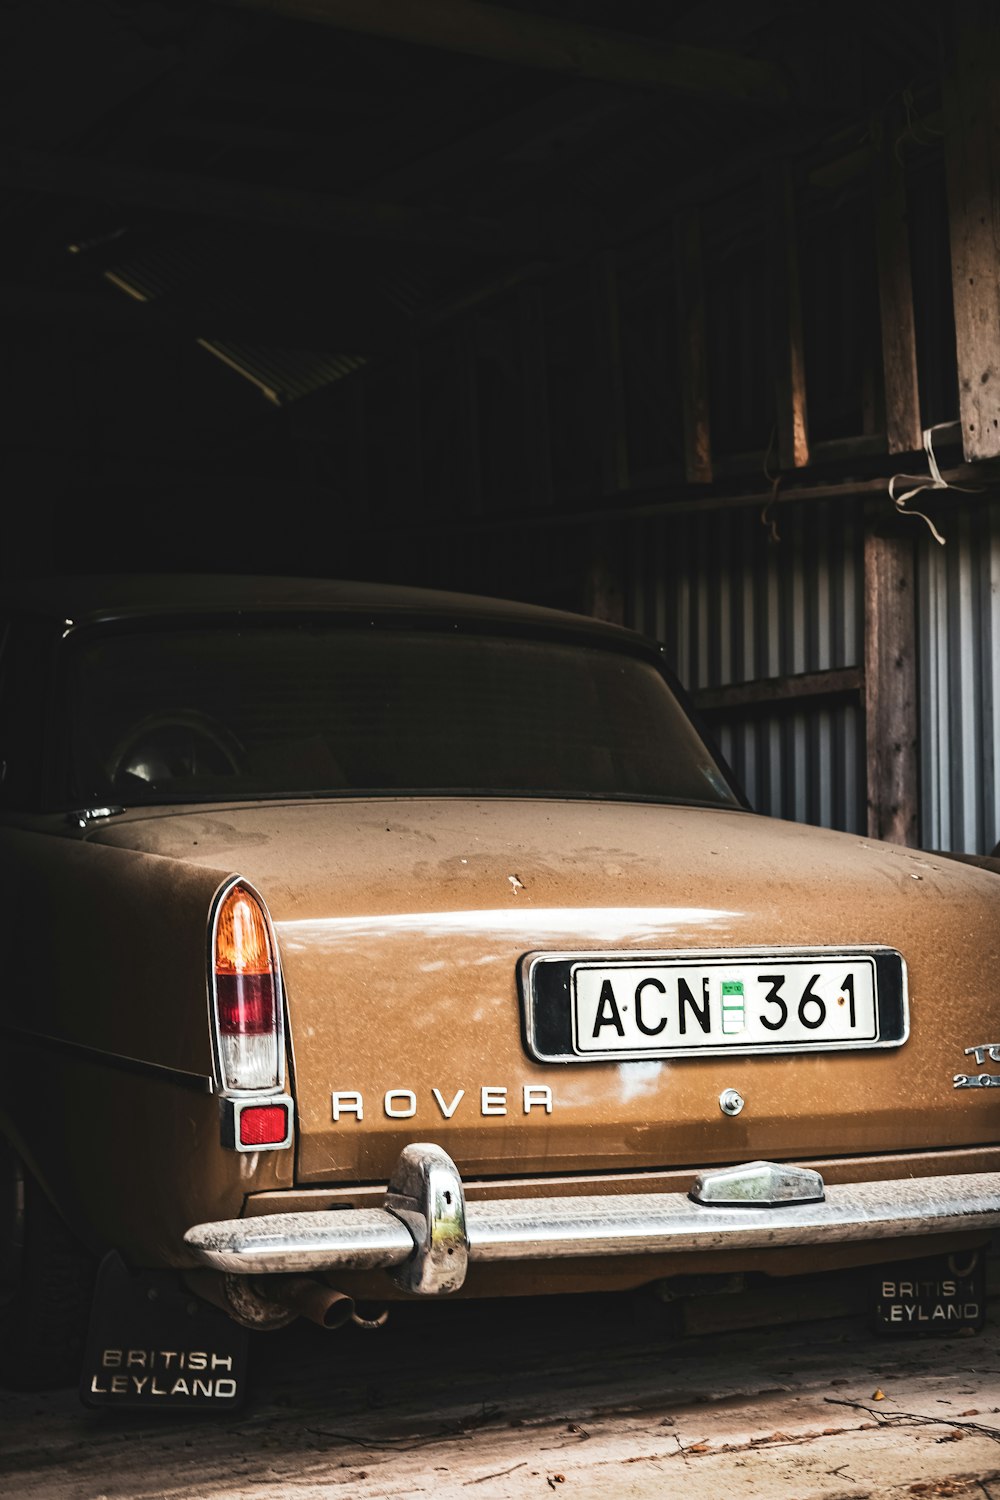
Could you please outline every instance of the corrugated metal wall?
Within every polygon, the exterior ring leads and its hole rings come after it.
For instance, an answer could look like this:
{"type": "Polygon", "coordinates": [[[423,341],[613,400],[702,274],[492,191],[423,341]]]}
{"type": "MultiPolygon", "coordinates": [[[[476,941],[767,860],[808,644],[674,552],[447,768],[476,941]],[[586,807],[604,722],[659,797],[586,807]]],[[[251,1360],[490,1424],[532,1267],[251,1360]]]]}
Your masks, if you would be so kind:
{"type": "MultiPolygon", "coordinates": [[[[860,665],[863,658],[862,530],[860,508],[854,504],[817,502],[777,507],[774,532],[755,508],[673,518],[663,516],[630,523],[625,622],[663,641],[681,680],[691,691],[758,679],[860,665]]],[[[858,832],[865,831],[864,723],[860,705],[844,703],[823,710],[775,710],[733,713],[717,729],[722,749],[758,811],[858,832]]]]}
{"type": "Polygon", "coordinates": [[[939,522],[947,543],[942,548],[925,532],[919,543],[918,589],[921,719],[922,843],[930,847],[988,854],[1000,838],[1000,588],[1000,504],[974,505],[960,503],[939,522]]]}
{"type": "MultiPolygon", "coordinates": [[[[664,642],[670,662],[690,691],[863,664],[863,522],[860,502],[829,501],[776,507],[777,538],[755,508],[621,519],[625,544],[625,623],[664,642]]],[[[918,555],[918,637],[920,702],[921,840],[925,847],[988,854],[1000,838],[1000,504],[956,501],[941,523],[947,541],[941,548],[917,519],[913,523],[918,555]]],[[[839,701],[825,708],[808,705],[731,712],[714,725],[722,749],[758,811],[863,834],[866,830],[865,729],[861,703],[839,701]]],[[[449,586],[470,573],[495,593],[506,592],[516,572],[519,596],[561,602],[556,593],[562,575],[579,578],[584,530],[536,527],[525,537],[441,535],[420,556],[426,575],[449,586]]]]}
{"type": "MultiPolygon", "coordinates": [[[[860,505],[830,502],[779,508],[776,540],[756,510],[723,511],[682,518],[659,517],[630,524],[625,622],[663,641],[683,683],[693,691],[769,677],[863,664],[863,537],[860,505]]],[[[941,548],[923,528],[918,535],[918,642],[920,685],[921,822],[923,846],[988,854],[1000,839],[1000,504],[958,504],[943,525],[947,544],[941,548]]],[[[842,704],[827,709],[731,715],[717,728],[721,746],[756,807],[763,812],[863,833],[866,827],[864,718],[860,705],[842,704]]]]}

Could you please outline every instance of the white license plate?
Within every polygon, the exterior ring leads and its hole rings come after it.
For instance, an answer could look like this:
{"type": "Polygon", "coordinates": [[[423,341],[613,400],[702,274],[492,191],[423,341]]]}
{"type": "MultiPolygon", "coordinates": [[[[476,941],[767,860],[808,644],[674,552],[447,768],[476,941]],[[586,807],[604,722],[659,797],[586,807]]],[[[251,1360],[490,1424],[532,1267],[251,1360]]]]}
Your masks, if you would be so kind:
{"type": "Polygon", "coordinates": [[[793,956],[787,954],[770,957],[699,958],[694,961],[572,962],[569,978],[573,1050],[582,1057],[660,1056],[709,1051],[792,1051],[861,1046],[879,1042],[878,979],[873,956],[793,956]]]}

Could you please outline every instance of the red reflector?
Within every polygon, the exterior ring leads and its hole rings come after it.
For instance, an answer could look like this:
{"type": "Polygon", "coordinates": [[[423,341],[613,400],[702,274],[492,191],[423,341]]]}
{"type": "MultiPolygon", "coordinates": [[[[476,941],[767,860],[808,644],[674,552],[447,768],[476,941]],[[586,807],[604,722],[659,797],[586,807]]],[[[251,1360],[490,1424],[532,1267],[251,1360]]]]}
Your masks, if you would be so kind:
{"type": "Polygon", "coordinates": [[[285,1139],[288,1131],[287,1107],[283,1105],[248,1106],[241,1111],[239,1121],[240,1143],[245,1146],[255,1146],[279,1143],[285,1139]]]}

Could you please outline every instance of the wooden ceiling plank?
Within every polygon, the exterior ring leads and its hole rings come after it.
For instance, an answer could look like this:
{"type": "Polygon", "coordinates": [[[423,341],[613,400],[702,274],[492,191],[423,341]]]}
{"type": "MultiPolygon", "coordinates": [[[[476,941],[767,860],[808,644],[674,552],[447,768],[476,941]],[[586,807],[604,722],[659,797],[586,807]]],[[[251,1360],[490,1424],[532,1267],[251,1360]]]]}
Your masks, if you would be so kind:
{"type": "Polygon", "coordinates": [[[393,0],[227,0],[231,4],[270,12],[288,18],[517,65],[625,84],[766,105],[785,103],[788,93],[780,70],[768,62],[693,46],[631,36],[472,0],[393,0]]]}

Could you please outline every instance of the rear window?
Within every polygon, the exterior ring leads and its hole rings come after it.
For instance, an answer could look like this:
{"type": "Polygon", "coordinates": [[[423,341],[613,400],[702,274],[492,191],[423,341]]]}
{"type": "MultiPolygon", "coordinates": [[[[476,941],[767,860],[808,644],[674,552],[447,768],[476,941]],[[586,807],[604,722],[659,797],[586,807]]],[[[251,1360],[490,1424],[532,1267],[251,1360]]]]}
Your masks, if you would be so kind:
{"type": "Polygon", "coordinates": [[[103,632],[77,642],[69,684],[72,798],[80,802],[163,803],[295,796],[415,793],[622,798],[736,804],[736,796],[654,665],[638,657],[581,644],[448,632],[349,625],[262,626],[103,632]]]}

